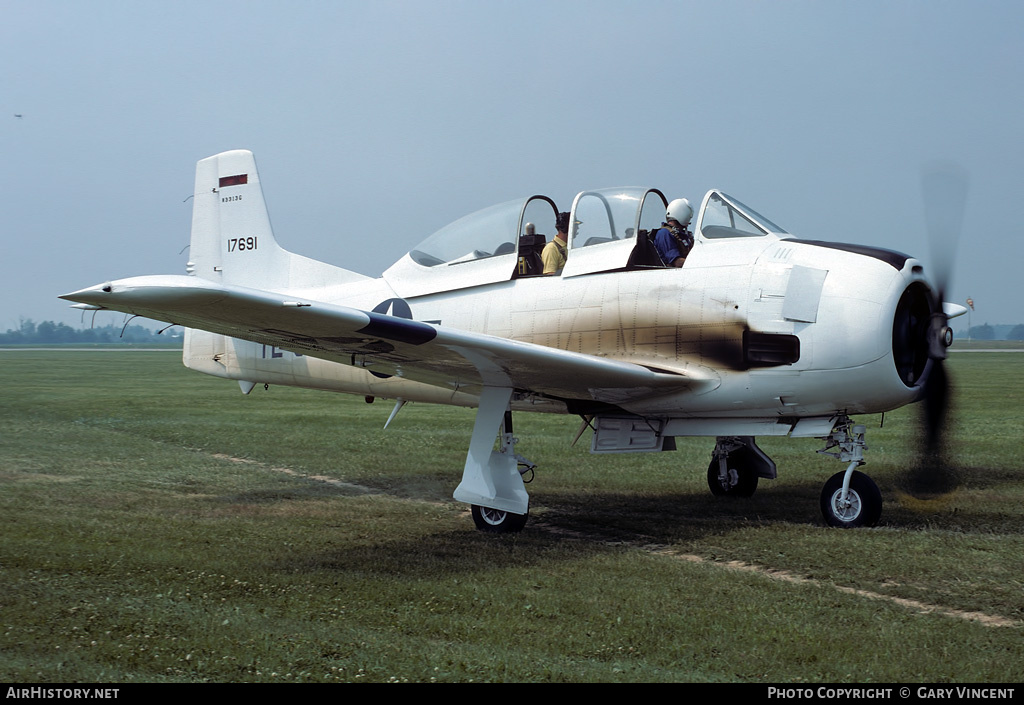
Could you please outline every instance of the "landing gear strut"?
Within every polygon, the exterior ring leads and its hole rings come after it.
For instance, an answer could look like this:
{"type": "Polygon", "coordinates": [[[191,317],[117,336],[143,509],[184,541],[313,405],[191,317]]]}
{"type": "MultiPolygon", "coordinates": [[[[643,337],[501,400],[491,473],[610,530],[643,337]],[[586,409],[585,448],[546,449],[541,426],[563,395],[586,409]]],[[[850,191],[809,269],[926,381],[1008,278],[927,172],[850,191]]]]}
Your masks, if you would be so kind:
{"type": "Polygon", "coordinates": [[[821,510],[826,523],[831,527],[850,528],[865,526],[874,526],[880,518],[882,509],[882,498],[879,489],[872,479],[855,469],[866,462],[863,458],[863,452],[867,447],[864,440],[865,428],[862,424],[854,426],[851,419],[845,415],[840,417],[832,432],[827,438],[826,448],[817,451],[848,463],[847,469],[832,476],[824,485],[820,499],[821,510]]]}
{"type": "Polygon", "coordinates": [[[482,393],[462,479],[454,494],[456,500],[470,503],[475,524],[479,530],[492,533],[519,532],[524,526],[528,517],[529,501],[522,476],[537,466],[513,451],[517,440],[513,435],[511,414],[509,407],[513,390],[505,388],[485,387],[482,393]],[[498,450],[493,450],[496,427],[503,423],[498,450]]]}
{"type": "Polygon", "coordinates": [[[708,484],[711,491],[715,496],[750,497],[755,493],[759,477],[772,478],[776,477],[776,468],[774,462],[757,447],[752,437],[718,437],[707,475],[708,484]]]}

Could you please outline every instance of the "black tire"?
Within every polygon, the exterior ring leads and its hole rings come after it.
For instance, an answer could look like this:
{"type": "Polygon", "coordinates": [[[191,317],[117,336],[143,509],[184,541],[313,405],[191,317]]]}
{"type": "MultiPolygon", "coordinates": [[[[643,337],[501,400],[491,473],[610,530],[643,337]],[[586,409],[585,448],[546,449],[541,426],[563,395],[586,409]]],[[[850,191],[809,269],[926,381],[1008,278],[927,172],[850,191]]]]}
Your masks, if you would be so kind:
{"type": "Polygon", "coordinates": [[[505,511],[488,508],[477,505],[472,505],[472,516],[477,529],[489,533],[515,533],[524,529],[529,513],[520,515],[505,511]]]}
{"type": "Polygon", "coordinates": [[[755,492],[758,485],[758,476],[753,464],[747,462],[747,451],[744,447],[729,454],[727,458],[727,464],[729,472],[728,484],[724,486],[719,477],[719,461],[713,457],[708,469],[707,478],[709,487],[713,495],[718,496],[741,497],[751,497],[755,492]]]}
{"type": "Polygon", "coordinates": [[[882,510],[882,496],[875,482],[868,476],[858,471],[853,472],[850,481],[848,503],[845,507],[839,504],[845,472],[841,471],[831,477],[825,484],[822,491],[820,501],[821,510],[826,523],[831,527],[844,528],[852,528],[876,525],[880,518],[882,510]]]}

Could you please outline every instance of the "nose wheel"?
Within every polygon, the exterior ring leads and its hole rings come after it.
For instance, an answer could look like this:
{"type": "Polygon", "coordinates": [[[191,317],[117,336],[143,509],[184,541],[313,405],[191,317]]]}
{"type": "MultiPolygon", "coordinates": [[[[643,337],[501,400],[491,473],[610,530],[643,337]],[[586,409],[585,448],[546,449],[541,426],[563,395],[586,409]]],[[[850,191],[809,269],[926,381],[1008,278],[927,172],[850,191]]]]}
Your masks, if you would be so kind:
{"type": "Polygon", "coordinates": [[[879,489],[872,479],[859,471],[853,471],[850,476],[848,487],[844,490],[845,471],[841,471],[832,476],[824,485],[820,499],[821,511],[826,522],[829,526],[841,528],[852,528],[864,526],[874,526],[880,518],[882,509],[882,497],[879,489]]]}

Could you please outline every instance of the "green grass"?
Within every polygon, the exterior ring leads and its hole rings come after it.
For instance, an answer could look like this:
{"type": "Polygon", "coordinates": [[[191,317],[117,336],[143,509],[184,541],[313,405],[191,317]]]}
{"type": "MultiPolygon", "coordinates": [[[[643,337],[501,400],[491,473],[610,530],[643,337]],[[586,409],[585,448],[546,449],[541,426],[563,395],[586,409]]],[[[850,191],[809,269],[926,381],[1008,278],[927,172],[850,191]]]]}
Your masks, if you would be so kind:
{"type": "Polygon", "coordinates": [[[957,387],[954,444],[965,482],[951,499],[927,505],[899,498],[899,473],[912,461],[915,409],[861,419],[868,427],[867,471],[882,488],[885,506],[880,527],[849,532],[824,528],[817,507],[821,485],[841,464],[817,454],[817,440],[764,439],[759,443],[777,462],[781,475],[744,502],[712,498],[704,480],[714,439],[681,439],[676,453],[599,456],[589,455],[587,439],[568,447],[579,420],[547,415],[516,415],[517,450],[541,465],[531,491],[531,521],[520,536],[491,536],[475,532],[464,506],[453,501],[473,421],[473,410],[410,404],[384,433],[389,403],[365,404],[361,398],[274,387],[242,396],[236,384],[187,372],[174,352],[0,352],[0,679],[11,682],[358,681],[1018,682],[1024,674],[1024,492],[1020,456],[1024,425],[1024,358],[1018,352],[953,355],[949,366],[957,387]]]}

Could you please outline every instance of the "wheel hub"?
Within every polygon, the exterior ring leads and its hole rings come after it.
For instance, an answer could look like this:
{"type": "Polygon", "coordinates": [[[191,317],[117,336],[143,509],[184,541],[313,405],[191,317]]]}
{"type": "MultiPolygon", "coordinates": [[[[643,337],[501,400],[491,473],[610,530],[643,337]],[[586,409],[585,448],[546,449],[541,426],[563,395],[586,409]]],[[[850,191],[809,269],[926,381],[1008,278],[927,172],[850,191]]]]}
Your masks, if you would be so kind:
{"type": "Polygon", "coordinates": [[[832,500],[832,504],[835,515],[846,522],[856,518],[860,513],[862,508],[860,496],[854,491],[849,489],[846,500],[842,499],[842,490],[840,487],[833,495],[832,500]]]}
{"type": "Polygon", "coordinates": [[[485,507],[481,507],[481,516],[488,524],[497,526],[501,524],[506,518],[507,513],[504,511],[485,507]]]}

